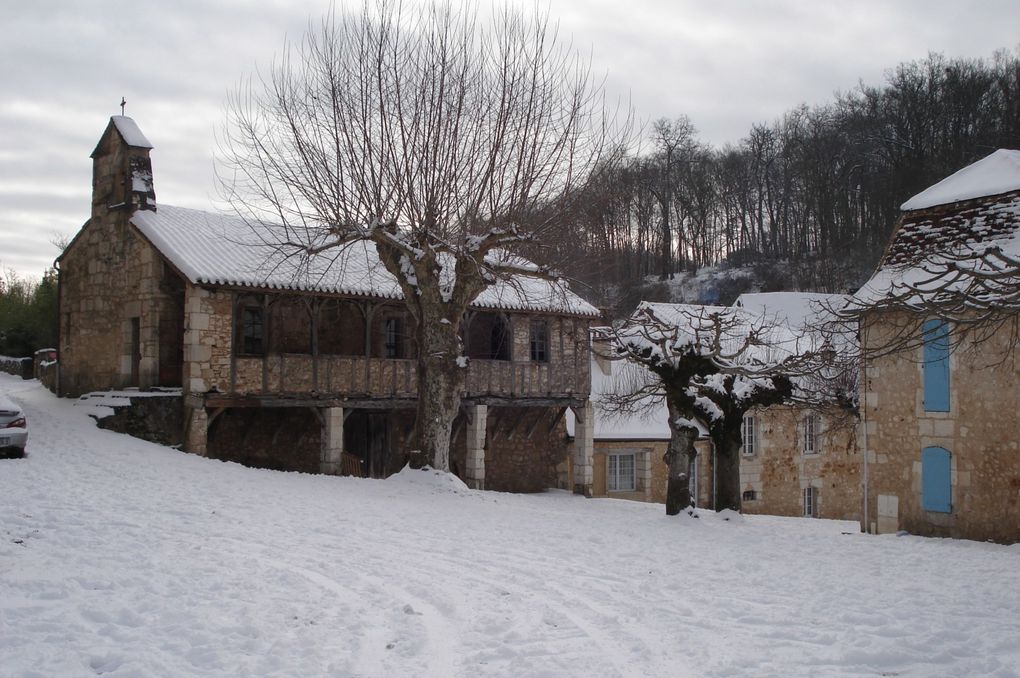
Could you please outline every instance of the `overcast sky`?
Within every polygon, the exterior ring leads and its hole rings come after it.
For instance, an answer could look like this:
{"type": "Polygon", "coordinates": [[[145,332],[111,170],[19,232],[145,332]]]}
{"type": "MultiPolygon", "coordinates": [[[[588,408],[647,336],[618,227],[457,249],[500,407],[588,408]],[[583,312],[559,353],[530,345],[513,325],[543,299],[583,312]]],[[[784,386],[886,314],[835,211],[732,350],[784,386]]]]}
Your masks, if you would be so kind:
{"type": "MultiPolygon", "coordinates": [[[[0,266],[28,275],[41,275],[58,253],[53,238],[73,235],[89,216],[91,152],[123,95],[127,110],[155,147],[152,156],[158,202],[215,210],[215,131],[224,121],[224,98],[237,82],[280,52],[285,37],[299,38],[310,17],[319,17],[329,0],[91,0],[83,3],[64,0],[0,1],[0,266]]],[[[717,145],[741,140],[754,122],[771,121],[795,105],[825,103],[835,91],[883,82],[885,71],[903,61],[923,58],[930,52],[987,59],[995,49],[1020,47],[1020,2],[1013,0],[966,2],[959,0],[821,2],[814,0],[755,2],[687,0],[549,0],[551,14],[560,20],[560,33],[585,50],[590,47],[596,71],[606,74],[611,95],[628,97],[641,120],[689,115],[704,141],[717,145]]]]}

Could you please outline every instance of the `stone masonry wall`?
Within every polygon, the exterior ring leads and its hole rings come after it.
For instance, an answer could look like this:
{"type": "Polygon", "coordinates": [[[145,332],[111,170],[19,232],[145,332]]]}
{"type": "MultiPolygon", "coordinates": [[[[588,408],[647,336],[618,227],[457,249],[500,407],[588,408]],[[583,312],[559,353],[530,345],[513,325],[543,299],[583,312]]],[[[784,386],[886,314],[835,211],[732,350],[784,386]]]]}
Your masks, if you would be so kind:
{"type": "Polygon", "coordinates": [[[59,267],[60,301],[60,387],[63,395],[77,395],[89,391],[137,385],[143,388],[159,384],[159,333],[161,314],[175,300],[159,286],[165,272],[160,255],[128,224],[132,211],[124,187],[131,162],[138,159],[147,161],[148,150],[127,147],[111,126],[101,141],[94,162],[93,204],[91,217],[61,257],[59,267]],[[132,318],[138,319],[139,349],[137,384],[132,384],[132,318]]]}
{"type": "Polygon", "coordinates": [[[742,456],[740,466],[741,492],[755,492],[755,500],[742,500],[742,511],[746,513],[791,516],[804,516],[803,492],[806,487],[813,487],[817,493],[817,518],[860,520],[862,505],[861,478],[861,457],[856,440],[856,416],[838,408],[831,408],[818,413],[817,450],[813,453],[804,453],[804,421],[810,411],[796,407],[775,406],[753,411],[758,427],[758,450],[753,456],[742,456]]]}
{"type": "MultiPolygon", "coordinates": [[[[595,440],[593,460],[593,497],[617,498],[658,503],[665,503],[668,480],[668,467],[663,459],[669,443],[665,440],[647,441],[619,440],[595,440]],[[607,479],[608,465],[608,455],[631,451],[638,454],[636,474],[636,490],[632,492],[609,492],[607,479]]],[[[697,496],[694,501],[698,507],[711,507],[713,490],[712,475],[712,449],[709,440],[697,441],[696,475],[697,496]]]]}
{"type": "MultiPolygon", "coordinates": [[[[1017,435],[1016,413],[1020,404],[1020,369],[1015,361],[1006,358],[1008,329],[979,345],[967,344],[950,355],[950,412],[925,412],[923,404],[923,373],[920,348],[900,354],[869,361],[863,376],[869,479],[868,529],[882,533],[903,529],[915,534],[1013,542],[1020,541],[1020,439],[1017,435]],[[951,513],[925,512],[921,504],[921,450],[936,445],[951,452],[951,513]]],[[[862,332],[867,345],[880,345],[889,325],[886,318],[871,318],[862,332]]]]}
{"type": "Polygon", "coordinates": [[[226,393],[231,391],[231,356],[233,337],[233,293],[225,291],[213,291],[189,285],[185,291],[184,338],[184,388],[186,392],[203,393],[212,390],[226,393]]]}
{"type": "MultiPolygon", "coordinates": [[[[485,490],[520,492],[536,492],[556,487],[558,483],[557,466],[565,461],[569,451],[563,418],[559,416],[560,407],[489,407],[486,425],[485,468],[485,490]]],[[[456,427],[457,434],[451,445],[451,468],[463,475],[465,468],[466,428],[461,421],[456,427]]]]}

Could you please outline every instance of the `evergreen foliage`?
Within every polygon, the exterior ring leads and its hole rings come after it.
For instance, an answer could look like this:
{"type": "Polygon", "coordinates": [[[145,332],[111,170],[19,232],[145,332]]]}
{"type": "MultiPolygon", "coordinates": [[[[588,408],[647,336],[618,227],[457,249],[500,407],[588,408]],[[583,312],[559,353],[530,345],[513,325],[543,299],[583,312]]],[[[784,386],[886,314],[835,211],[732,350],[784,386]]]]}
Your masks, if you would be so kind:
{"type": "Polygon", "coordinates": [[[58,296],[57,275],[55,270],[51,269],[44,273],[41,279],[23,278],[9,270],[0,284],[0,355],[19,357],[31,356],[37,349],[55,347],[58,339],[58,296]]]}

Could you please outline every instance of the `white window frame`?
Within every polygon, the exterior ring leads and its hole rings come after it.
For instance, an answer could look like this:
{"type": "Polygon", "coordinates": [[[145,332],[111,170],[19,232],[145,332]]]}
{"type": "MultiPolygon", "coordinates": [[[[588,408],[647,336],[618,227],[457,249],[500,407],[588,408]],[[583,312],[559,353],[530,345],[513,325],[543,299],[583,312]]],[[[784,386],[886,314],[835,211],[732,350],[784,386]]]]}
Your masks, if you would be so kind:
{"type": "Polygon", "coordinates": [[[802,505],[804,517],[809,517],[818,518],[818,503],[819,495],[818,488],[809,485],[802,490],[802,505]]]}
{"type": "Polygon", "coordinates": [[[759,444],[758,435],[758,424],[755,415],[744,415],[741,429],[742,443],[742,456],[751,457],[757,453],[759,444]]]}
{"type": "Polygon", "coordinates": [[[607,453],[607,492],[632,492],[636,490],[637,468],[637,454],[632,452],[607,453]],[[630,487],[621,487],[620,458],[630,457],[630,487]]]}
{"type": "Polygon", "coordinates": [[[817,413],[810,412],[803,418],[802,453],[811,456],[819,454],[819,417],[817,413]]]}

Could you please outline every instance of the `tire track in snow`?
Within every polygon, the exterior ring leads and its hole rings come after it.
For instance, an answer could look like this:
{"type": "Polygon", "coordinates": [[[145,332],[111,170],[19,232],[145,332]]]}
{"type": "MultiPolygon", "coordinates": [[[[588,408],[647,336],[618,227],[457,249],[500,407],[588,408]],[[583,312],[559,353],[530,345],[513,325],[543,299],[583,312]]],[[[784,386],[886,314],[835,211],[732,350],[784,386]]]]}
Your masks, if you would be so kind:
{"type": "MultiPolygon", "coordinates": [[[[634,659],[646,659],[655,652],[643,637],[642,632],[650,635],[661,634],[661,628],[644,628],[636,631],[634,624],[620,624],[618,611],[609,606],[593,604],[580,595],[550,581],[547,575],[548,564],[544,560],[521,556],[514,552],[502,551],[498,553],[488,553],[488,561],[477,559],[465,568],[465,558],[441,557],[447,564],[460,567],[460,575],[473,593],[487,589],[497,597],[506,592],[518,600],[539,599],[548,611],[567,620],[588,642],[578,649],[579,659],[600,664],[600,672],[611,666],[613,671],[605,675],[636,676],[645,674],[635,669],[634,659]],[[513,583],[505,576],[508,565],[530,582],[527,586],[513,583]],[[612,628],[603,628],[608,623],[612,628]]],[[[592,582],[605,579],[605,572],[588,569],[573,573],[576,577],[592,582]]],[[[604,592],[588,590],[581,593],[591,594],[604,592]]],[[[570,653],[566,648],[560,648],[557,653],[570,653]]],[[[608,597],[615,602],[618,598],[614,595],[608,597]]],[[[624,605],[620,610],[629,609],[624,605]]]]}
{"type": "MultiPolygon", "coordinates": [[[[450,641],[458,635],[443,613],[438,608],[419,596],[412,594],[404,588],[359,571],[355,576],[378,590],[411,602],[405,604],[404,613],[410,615],[420,615],[423,619],[422,625],[426,635],[426,648],[422,653],[427,662],[425,672],[419,675],[445,678],[455,675],[455,654],[450,641]]],[[[317,571],[278,560],[269,560],[267,564],[296,574],[342,597],[350,596],[351,590],[335,580],[317,571]]],[[[370,669],[366,675],[379,675],[370,669]]]]}

